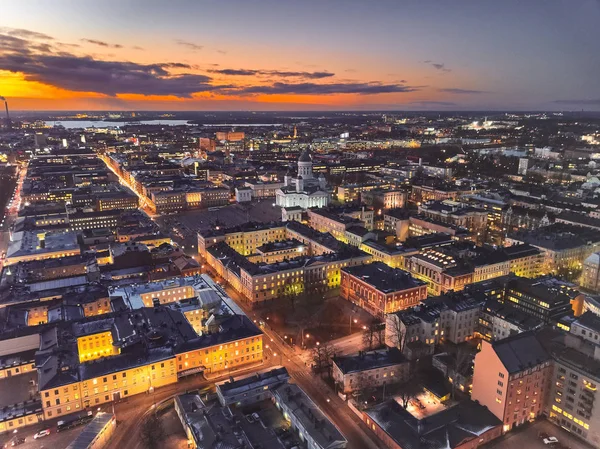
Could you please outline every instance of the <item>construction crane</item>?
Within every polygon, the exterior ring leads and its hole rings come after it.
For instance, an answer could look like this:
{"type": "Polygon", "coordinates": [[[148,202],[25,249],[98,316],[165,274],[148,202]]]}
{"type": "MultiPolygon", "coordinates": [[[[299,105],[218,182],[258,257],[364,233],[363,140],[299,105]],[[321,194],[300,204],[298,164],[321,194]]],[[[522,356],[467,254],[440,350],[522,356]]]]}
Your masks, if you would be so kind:
{"type": "Polygon", "coordinates": [[[5,97],[1,96],[0,97],[0,101],[4,101],[6,113],[6,125],[7,129],[10,129],[11,122],[10,121],[9,111],[8,107],[8,103],[5,97]]]}

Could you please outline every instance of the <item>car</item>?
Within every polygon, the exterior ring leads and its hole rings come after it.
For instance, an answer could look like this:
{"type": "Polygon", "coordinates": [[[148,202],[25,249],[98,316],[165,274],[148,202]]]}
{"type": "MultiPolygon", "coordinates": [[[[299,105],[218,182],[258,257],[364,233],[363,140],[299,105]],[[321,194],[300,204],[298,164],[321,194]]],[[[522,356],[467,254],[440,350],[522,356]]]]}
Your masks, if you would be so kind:
{"type": "Polygon", "coordinates": [[[27,440],[23,437],[18,437],[14,439],[13,439],[11,443],[11,445],[12,447],[20,445],[25,443],[26,441],[27,440]]]}
{"type": "Polygon", "coordinates": [[[36,439],[42,438],[46,436],[50,435],[50,429],[45,429],[36,433],[33,438],[36,439]]]}
{"type": "Polygon", "coordinates": [[[543,439],[544,444],[548,445],[549,444],[553,444],[558,443],[558,439],[556,437],[550,436],[548,437],[543,439]]]}

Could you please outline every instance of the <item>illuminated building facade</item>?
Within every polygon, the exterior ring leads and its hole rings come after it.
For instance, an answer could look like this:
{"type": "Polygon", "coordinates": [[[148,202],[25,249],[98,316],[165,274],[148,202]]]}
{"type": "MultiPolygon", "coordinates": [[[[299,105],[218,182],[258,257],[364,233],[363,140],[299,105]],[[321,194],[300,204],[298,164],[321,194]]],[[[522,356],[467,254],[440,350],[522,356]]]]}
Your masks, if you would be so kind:
{"type": "Polygon", "coordinates": [[[517,426],[540,417],[544,411],[545,398],[549,391],[553,373],[553,369],[551,357],[538,340],[533,332],[527,332],[491,343],[483,340],[481,350],[475,357],[473,384],[471,398],[485,406],[498,418],[503,422],[503,430],[506,432],[517,426]]]}
{"type": "Polygon", "coordinates": [[[392,268],[381,262],[374,262],[370,264],[351,267],[342,268],[341,291],[341,296],[351,302],[366,310],[373,315],[382,317],[389,313],[415,306],[427,297],[427,286],[425,282],[412,278],[408,272],[396,268],[392,268]]]}

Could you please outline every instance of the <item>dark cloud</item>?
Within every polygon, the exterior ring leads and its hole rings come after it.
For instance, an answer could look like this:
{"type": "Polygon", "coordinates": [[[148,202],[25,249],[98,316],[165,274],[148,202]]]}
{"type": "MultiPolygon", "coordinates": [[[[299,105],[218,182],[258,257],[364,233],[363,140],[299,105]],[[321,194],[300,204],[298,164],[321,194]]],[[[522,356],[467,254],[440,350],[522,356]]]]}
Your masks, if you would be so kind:
{"type": "Polygon", "coordinates": [[[26,80],[38,82],[73,91],[86,92],[95,92],[113,96],[117,94],[172,95],[180,97],[189,97],[194,93],[214,90],[218,88],[210,84],[211,78],[205,75],[191,74],[171,75],[167,69],[174,68],[188,68],[186,64],[174,63],[142,65],[130,62],[117,62],[96,60],[90,57],[80,57],[69,55],[11,53],[13,54],[0,54],[0,70],[23,73],[26,80]]]}
{"type": "Polygon", "coordinates": [[[224,55],[228,53],[227,51],[223,50],[216,50],[217,53],[224,55]]]}
{"type": "Polygon", "coordinates": [[[22,29],[15,29],[11,28],[1,27],[0,29],[0,33],[6,34],[10,36],[13,36],[26,39],[49,40],[54,40],[54,38],[46,34],[28,30],[22,29]]]}
{"type": "Polygon", "coordinates": [[[358,71],[354,69],[345,69],[344,72],[351,73],[355,73],[358,71]]]}
{"type": "Polygon", "coordinates": [[[336,74],[322,71],[320,72],[288,71],[268,70],[240,69],[221,69],[219,70],[209,70],[209,72],[225,75],[238,76],[265,76],[288,77],[295,77],[309,79],[319,79],[328,78],[333,76],[336,74]]]}
{"type": "Polygon", "coordinates": [[[488,93],[487,91],[475,90],[468,89],[454,88],[442,88],[437,90],[440,92],[455,94],[477,94],[488,93]]]}
{"type": "Polygon", "coordinates": [[[427,64],[431,66],[437,70],[444,72],[451,72],[451,69],[447,68],[446,68],[444,63],[440,63],[434,62],[430,60],[423,61],[424,64],[427,64]]]}
{"type": "Polygon", "coordinates": [[[138,46],[133,46],[132,48],[139,51],[144,51],[146,50],[142,47],[138,46]]]}
{"type": "Polygon", "coordinates": [[[33,51],[46,52],[50,52],[52,49],[51,45],[47,43],[34,42],[24,39],[17,37],[4,34],[0,34],[0,52],[26,52],[33,51]]]}
{"type": "Polygon", "coordinates": [[[203,45],[199,45],[194,43],[182,40],[176,40],[176,43],[181,46],[185,47],[194,51],[198,51],[203,49],[204,47],[203,45]]]}
{"type": "Polygon", "coordinates": [[[95,45],[107,48],[113,48],[118,49],[123,48],[123,46],[119,44],[112,44],[102,41],[91,39],[87,39],[83,38],[85,39],[79,39],[83,42],[89,43],[95,45]]]}
{"type": "Polygon", "coordinates": [[[554,103],[559,104],[563,104],[584,105],[600,105],[600,99],[573,99],[569,100],[555,100],[554,103]]]}
{"type": "Polygon", "coordinates": [[[309,95],[350,94],[355,94],[368,95],[386,93],[390,93],[411,92],[419,89],[415,87],[406,86],[399,84],[384,84],[376,82],[370,83],[334,83],[328,84],[306,83],[284,83],[278,82],[271,85],[261,86],[253,86],[237,89],[235,92],[241,95],[256,94],[288,94],[309,95]]]}
{"type": "Polygon", "coordinates": [[[439,101],[428,101],[424,100],[422,101],[418,101],[410,102],[409,104],[413,105],[430,106],[456,106],[457,104],[453,102],[439,101]]]}
{"type": "Polygon", "coordinates": [[[166,63],[158,64],[160,67],[165,68],[176,68],[186,69],[190,69],[194,68],[190,65],[185,63],[181,63],[169,62],[171,63],[166,63]]]}

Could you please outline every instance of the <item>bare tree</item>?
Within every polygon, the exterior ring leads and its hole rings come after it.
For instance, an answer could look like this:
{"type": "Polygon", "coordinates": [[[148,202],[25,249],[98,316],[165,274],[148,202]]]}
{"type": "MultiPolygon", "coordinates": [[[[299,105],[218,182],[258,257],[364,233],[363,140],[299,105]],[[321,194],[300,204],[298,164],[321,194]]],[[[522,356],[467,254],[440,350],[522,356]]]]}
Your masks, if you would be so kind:
{"type": "Polygon", "coordinates": [[[460,378],[464,376],[464,374],[470,366],[472,359],[472,355],[466,346],[466,344],[462,344],[457,346],[456,352],[453,355],[453,359],[451,367],[452,373],[447,374],[451,374],[454,380],[451,384],[451,390],[452,398],[455,398],[456,390],[460,378]]]}
{"type": "Polygon", "coordinates": [[[360,403],[367,400],[371,394],[374,388],[374,381],[367,376],[364,372],[358,375],[356,384],[353,388],[353,395],[357,398],[360,403]]]}
{"type": "Polygon", "coordinates": [[[156,414],[152,414],[143,421],[140,431],[140,436],[143,446],[148,449],[158,449],[163,447],[162,441],[167,437],[161,420],[156,414]]]}
{"type": "Polygon", "coordinates": [[[406,329],[401,320],[396,314],[389,314],[386,320],[386,339],[390,345],[395,347],[403,352],[406,340],[406,329]]]}
{"type": "Polygon", "coordinates": [[[336,351],[334,346],[328,343],[324,344],[315,346],[312,350],[312,359],[314,363],[315,370],[321,372],[327,369],[328,377],[332,377],[331,376],[332,359],[336,356],[336,351]]]}
{"type": "Polygon", "coordinates": [[[384,345],[385,343],[385,329],[382,323],[378,320],[374,319],[366,328],[363,333],[362,340],[365,350],[370,351],[384,345]]]}
{"type": "Polygon", "coordinates": [[[406,409],[412,399],[413,399],[419,394],[421,390],[417,380],[414,378],[400,386],[396,392],[396,396],[399,400],[401,406],[406,409]]]}

